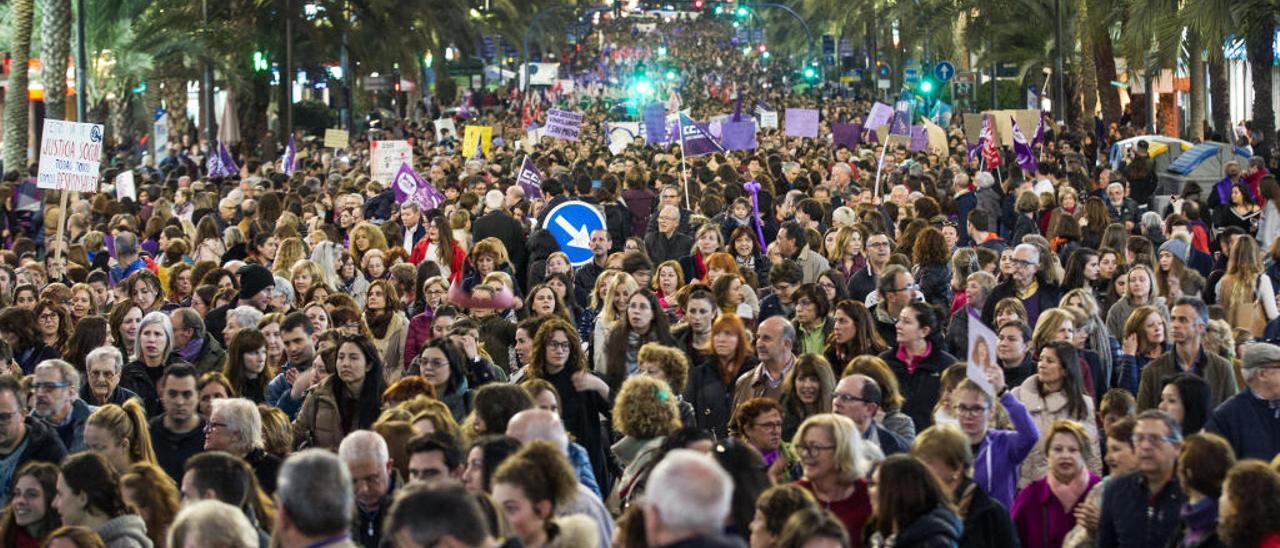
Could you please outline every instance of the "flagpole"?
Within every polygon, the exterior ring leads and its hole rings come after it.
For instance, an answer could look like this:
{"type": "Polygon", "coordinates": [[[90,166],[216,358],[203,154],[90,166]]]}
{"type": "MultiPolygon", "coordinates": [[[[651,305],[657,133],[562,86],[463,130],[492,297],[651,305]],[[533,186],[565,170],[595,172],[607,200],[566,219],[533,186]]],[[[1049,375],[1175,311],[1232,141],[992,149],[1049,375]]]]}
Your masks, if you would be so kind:
{"type": "Polygon", "coordinates": [[[686,205],[686,209],[691,210],[691,204],[688,184],[685,148],[684,145],[682,117],[677,111],[677,118],[678,138],[681,156],[681,173],[686,205]]]}
{"type": "Polygon", "coordinates": [[[892,135],[886,133],[886,141],[882,148],[882,152],[877,165],[874,193],[874,197],[878,199],[880,195],[880,186],[881,174],[883,166],[883,162],[890,143],[892,142],[892,135]]]}

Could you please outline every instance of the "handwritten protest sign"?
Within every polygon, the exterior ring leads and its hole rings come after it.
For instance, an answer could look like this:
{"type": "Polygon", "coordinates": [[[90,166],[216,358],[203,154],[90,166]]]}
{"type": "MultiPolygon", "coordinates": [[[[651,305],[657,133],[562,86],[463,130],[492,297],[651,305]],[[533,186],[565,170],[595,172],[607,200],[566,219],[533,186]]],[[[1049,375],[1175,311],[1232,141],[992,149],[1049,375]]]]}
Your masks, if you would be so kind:
{"type": "Polygon", "coordinates": [[[406,141],[398,140],[396,141],[373,141],[370,146],[371,152],[371,177],[376,181],[387,183],[391,182],[398,172],[402,163],[412,165],[412,146],[406,141]]]}
{"type": "Polygon", "coordinates": [[[37,184],[38,188],[79,192],[96,192],[103,141],[103,124],[69,122],[45,119],[41,144],[37,184]]]}
{"type": "Polygon", "coordinates": [[[583,119],[583,114],[555,109],[549,109],[547,117],[547,123],[545,127],[547,135],[556,138],[572,141],[578,141],[580,129],[583,119]]]}

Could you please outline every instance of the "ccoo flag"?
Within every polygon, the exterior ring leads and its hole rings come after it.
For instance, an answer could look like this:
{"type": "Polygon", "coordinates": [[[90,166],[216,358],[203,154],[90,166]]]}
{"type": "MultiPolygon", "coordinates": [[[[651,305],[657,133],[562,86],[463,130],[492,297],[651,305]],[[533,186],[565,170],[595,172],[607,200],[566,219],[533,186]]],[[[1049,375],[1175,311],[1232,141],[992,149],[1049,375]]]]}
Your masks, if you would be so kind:
{"type": "Polygon", "coordinates": [[[720,152],[725,152],[725,148],[706,131],[682,112],[679,116],[680,139],[683,152],[686,156],[698,156],[720,152]]]}
{"type": "Polygon", "coordinates": [[[1017,162],[1022,169],[1032,173],[1036,172],[1038,167],[1032,147],[1018,126],[1016,118],[1011,117],[1013,138],[1013,147],[1017,157],[1017,162]]]}
{"type": "Polygon", "coordinates": [[[543,176],[534,163],[526,155],[524,159],[520,170],[517,177],[517,183],[524,192],[527,199],[537,199],[541,197],[541,187],[543,176]]]}
{"type": "Polygon", "coordinates": [[[445,202],[446,197],[429,182],[416,173],[408,163],[403,162],[393,181],[393,186],[397,203],[403,203],[408,200],[414,201],[425,211],[436,209],[445,202]]]}
{"type": "Polygon", "coordinates": [[[1045,115],[1043,111],[1040,111],[1037,124],[1030,143],[1033,147],[1038,144],[1043,144],[1045,141],[1045,115]]]}
{"type": "Polygon", "coordinates": [[[281,170],[285,175],[290,176],[296,171],[297,152],[295,144],[294,137],[290,135],[282,162],[281,170]]]}

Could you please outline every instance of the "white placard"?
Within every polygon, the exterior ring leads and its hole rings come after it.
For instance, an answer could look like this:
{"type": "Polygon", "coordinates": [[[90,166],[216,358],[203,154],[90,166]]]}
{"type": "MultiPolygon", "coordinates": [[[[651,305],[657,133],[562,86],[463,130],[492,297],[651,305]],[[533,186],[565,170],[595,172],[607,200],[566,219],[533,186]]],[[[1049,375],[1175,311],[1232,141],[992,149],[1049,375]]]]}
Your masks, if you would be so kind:
{"type": "Polygon", "coordinates": [[[127,198],[137,201],[136,189],[134,177],[134,173],[130,170],[126,170],[117,175],[114,181],[116,195],[118,200],[122,200],[127,198]]]}
{"type": "Polygon", "coordinates": [[[461,138],[456,129],[456,125],[454,119],[450,118],[442,118],[433,121],[437,142],[442,141],[446,132],[455,140],[461,138]]]}
{"type": "Polygon", "coordinates": [[[372,141],[371,146],[371,177],[376,181],[388,183],[395,177],[401,165],[407,163],[412,167],[412,147],[408,141],[397,140],[393,141],[372,141]]]}
{"type": "Polygon", "coordinates": [[[760,127],[762,128],[777,129],[779,125],[779,117],[777,111],[759,111],[760,127]]]}
{"type": "Polygon", "coordinates": [[[37,187],[43,189],[67,190],[75,192],[96,192],[103,144],[103,125],[99,124],[70,122],[45,119],[41,143],[37,187]]]}

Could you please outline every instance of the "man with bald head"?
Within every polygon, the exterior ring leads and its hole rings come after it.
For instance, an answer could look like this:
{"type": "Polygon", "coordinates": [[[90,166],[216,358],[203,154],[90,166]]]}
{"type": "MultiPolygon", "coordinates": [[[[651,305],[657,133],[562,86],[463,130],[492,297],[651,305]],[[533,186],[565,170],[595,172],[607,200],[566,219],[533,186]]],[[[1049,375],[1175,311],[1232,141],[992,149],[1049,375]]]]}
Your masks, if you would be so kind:
{"type": "Polygon", "coordinates": [[[796,341],[796,331],[791,322],[782,316],[774,316],[766,319],[757,327],[756,352],[760,363],[750,371],[739,377],[735,385],[732,407],[736,408],[743,402],[754,397],[764,397],[779,400],[782,393],[782,380],[795,362],[794,348],[796,341]]]}
{"type": "Polygon", "coordinates": [[[877,382],[868,376],[860,374],[854,374],[841,379],[835,388],[832,396],[833,412],[851,419],[855,423],[864,440],[877,444],[886,457],[894,454],[907,452],[910,448],[910,442],[897,434],[876,424],[875,419],[882,401],[882,391],[877,382]]]}
{"type": "Polygon", "coordinates": [[[668,260],[677,260],[684,256],[688,255],[693,243],[692,238],[685,234],[678,232],[681,217],[680,208],[674,205],[664,205],[657,211],[657,219],[656,230],[651,230],[645,237],[645,244],[653,264],[658,265],[668,260]]]}
{"type": "MultiPolygon", "coordinates": [[[[525,444],[538,440],[549,442],[569,455],[570,442],[559,416],[552,411],[534,408],[516,413],[508,422],[505,434],[525,444]]],[[[557,509],[557,515],[582,514],[596,521],[601,539],[601,546],[607,546],[611,541],[614,528],[613,520],[598,494],[582,482],[580,476],[575,497],[569,504],[557,509]]],[[[589,464],[585,469],[590,470],[589,464]]]]}

